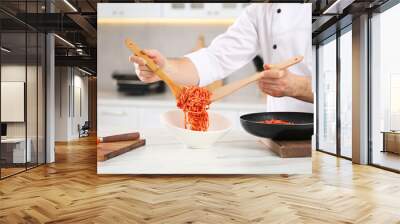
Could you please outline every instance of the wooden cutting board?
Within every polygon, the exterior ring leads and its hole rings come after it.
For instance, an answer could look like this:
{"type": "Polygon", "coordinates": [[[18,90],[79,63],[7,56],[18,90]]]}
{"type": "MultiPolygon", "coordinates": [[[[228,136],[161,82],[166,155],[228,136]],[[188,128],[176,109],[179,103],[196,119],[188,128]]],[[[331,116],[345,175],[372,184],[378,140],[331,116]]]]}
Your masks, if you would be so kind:
{"type": "Polygon", "coordinates": [[[279,141],[266,138],[262,138],[261,141],[267,148],[271,150],[278,155],[283,158],[307,157],[311,157],[312,154],[311,149],[311,140],[289,141],[279,141]]]}
{"type": "Polygon", "coordinates": [[[97,161],[104,161],[112,158],[139,147],[145,145],[145,140],[143,139],[137,139],[139,140],[128,141],[124,141],[105,143],[99,143],[97,146],[97,161]]]}

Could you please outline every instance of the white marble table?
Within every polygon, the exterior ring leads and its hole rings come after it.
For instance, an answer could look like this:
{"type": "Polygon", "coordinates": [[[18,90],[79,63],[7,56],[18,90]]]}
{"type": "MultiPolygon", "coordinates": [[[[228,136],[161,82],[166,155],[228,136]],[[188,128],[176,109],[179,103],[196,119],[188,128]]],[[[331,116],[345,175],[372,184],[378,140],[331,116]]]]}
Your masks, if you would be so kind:
{"type": "Polygon", "coordinates": [[[187,148],[168,133],[166,129],[151,129],[141,131],[142,136],[146,139],[146,146],[131,151],[106,161],[97,163],[97,170],[99,174],[310,174],[312,171],[312,165],[311,158],[280,158],[260,143],[257,137],[252,136],[242,131],[231,131],[216,143],[212,148],[204,149],[193,149],[187,148]]]}

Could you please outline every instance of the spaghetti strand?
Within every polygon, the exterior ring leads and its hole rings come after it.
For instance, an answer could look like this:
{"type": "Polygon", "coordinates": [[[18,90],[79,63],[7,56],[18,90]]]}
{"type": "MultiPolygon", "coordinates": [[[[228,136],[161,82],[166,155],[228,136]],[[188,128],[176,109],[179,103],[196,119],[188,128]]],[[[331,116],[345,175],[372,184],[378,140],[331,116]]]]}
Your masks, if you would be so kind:
{"type": "Polygon", "coordinates": [[[184,87],[177,100],[177,107],[183,110],[185,116],[184,117],[185,128],[196,131],[207,131],[209,126],[209,120],[207,110],[210,104],[211,93],[205,88],[193,86],[184,87]]]}

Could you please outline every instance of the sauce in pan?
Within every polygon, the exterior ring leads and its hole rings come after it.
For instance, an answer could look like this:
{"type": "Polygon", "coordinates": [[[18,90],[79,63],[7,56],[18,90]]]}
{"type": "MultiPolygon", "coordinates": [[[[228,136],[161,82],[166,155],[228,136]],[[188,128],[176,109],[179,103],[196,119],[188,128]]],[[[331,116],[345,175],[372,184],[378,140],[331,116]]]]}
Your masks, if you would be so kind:
{"type": "Polygon", "coordinates": [[[258,123],[271,124],[294,124],[293,122],[285,121],[287,120],[271,119],[266,119],[268,120],[258,121],[258,123]]]}

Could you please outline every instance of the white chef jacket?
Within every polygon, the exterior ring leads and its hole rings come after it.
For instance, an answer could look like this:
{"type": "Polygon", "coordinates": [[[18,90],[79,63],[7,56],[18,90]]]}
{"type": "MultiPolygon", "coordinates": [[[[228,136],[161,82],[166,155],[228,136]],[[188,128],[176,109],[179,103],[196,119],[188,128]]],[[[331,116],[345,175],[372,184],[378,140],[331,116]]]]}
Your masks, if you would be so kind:
{"type": "MultiPolygon", "coordinates": [[[[261,54],[265,63],[271,64],[280,62],[294,56],[303,55],[304,57],[303,61],[289,68],[290,71],[298,75],[312,75],[312,64],[311,7],[310,3],[299,4],[287,3],[254,3],[246,8],[245,10],[232,25],[228,28],[226,32],[216,37],[208,47],[189,54],[184,56],[191,60],[195,66],[198,72],[200,80],[199,86],[204,86],[213,82],[224,78],[250,62],[257,54],[261,54]]],[[[266,111],[280,111],[313,112],[313,104],[309,103],[289,97],[276,97],[268,96],[266,111]]]]}

